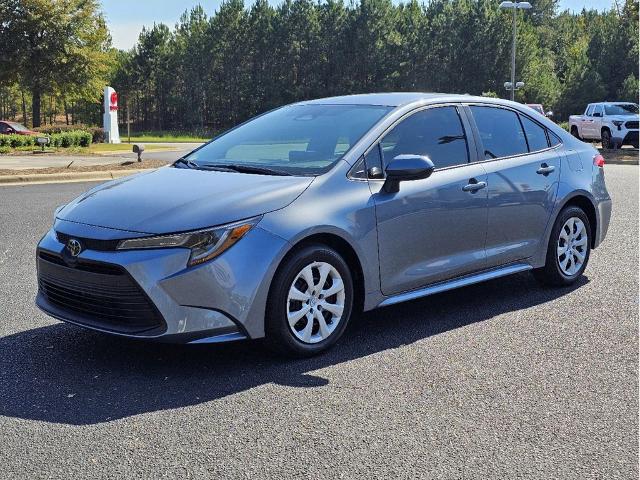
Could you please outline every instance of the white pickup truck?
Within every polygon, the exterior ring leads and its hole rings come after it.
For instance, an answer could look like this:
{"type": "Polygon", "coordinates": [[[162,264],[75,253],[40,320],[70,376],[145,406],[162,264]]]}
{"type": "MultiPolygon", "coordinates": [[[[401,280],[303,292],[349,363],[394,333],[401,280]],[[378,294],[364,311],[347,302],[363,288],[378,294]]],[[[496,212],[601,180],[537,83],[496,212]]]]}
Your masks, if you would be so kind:
{"type": "Polygon", "coordinates": [[[570,133],[580,140],[591,141],[598,140],[602,142],[603,148],[618,148],[624,145],[631,145],[638,149],[638,128],[639,124],[638,105],[634,103],[620,102],[601,102],[589,104],[583,115],[573,115],[569,117],[570,133]]]}

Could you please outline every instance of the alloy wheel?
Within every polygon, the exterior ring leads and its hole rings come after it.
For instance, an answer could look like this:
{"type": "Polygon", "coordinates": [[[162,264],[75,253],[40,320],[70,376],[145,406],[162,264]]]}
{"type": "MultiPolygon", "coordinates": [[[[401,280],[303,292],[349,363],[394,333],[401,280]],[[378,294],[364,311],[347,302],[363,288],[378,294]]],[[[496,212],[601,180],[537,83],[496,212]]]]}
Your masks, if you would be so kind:
{"type": "Polygon", "coordinates": [[[579,272],[583,265],[586,257],[588,245],[588,239],[587,230],[582,220],[576,217],[570,217],[561,228],[557,248],[557,260],[562,273],[568,276],[574,276],[579,272]]]}
{"type": "Polygon", "coordinates": [[[297,339],[303,342],[312,344],[323,341],[331,335],[342,319],[345,305],[345,287],[341,276],[335,267],[325,262],[313,262],[303,268],[295,278],[289,290],[287,301],[287,319],[290,329],[297,339]]]}

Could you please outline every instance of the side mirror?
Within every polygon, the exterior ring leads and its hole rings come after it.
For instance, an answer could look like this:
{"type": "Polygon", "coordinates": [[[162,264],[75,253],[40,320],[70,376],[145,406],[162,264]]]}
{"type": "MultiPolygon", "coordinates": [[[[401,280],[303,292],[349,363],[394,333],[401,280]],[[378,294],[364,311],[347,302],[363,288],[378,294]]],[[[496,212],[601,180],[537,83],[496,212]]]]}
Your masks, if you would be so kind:
{"type": "Polygon", "coordinates": [[[548,111],[547,113],[546,111],[546,116],[550,118],[553,117],[554,113],[553,115],[553,111],[548,111]]]}
{"type": "Polygon", "coordinates": [[[593,117],[602,117],[602,114],[599,112],[594,112],[593,115],[593,117]]]}
{"type": "Polygon", "coordinates": [[[402,181],[408,181],[428,178],[433,172],[435,167],[432,161],[426,156],[409,154],[396,156],[385,169],[387,177],[382,189],[388,193],[395,193],[399,191],[399,183],[402,181]]]}

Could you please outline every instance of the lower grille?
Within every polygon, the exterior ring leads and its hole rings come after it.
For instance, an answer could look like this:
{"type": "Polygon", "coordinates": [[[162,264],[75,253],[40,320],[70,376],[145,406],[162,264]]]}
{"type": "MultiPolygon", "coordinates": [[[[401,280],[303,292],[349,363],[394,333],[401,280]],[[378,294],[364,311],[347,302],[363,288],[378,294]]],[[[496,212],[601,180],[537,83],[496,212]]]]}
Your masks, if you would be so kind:
{"type": "Polygon", "coordinates": [[[71,266],[67,265],[62,258],[48,252],[40,251],[38,255],[38,279],[39,289],[44,298],[51,304],[62,311],[71,314],[69,320],[89,326],[120,333],[133,334],[156,330],[161,334],[166,328],[164,320],[151,301],[128,273],[122,268],[116,265],[98,262],[79,261],[77,265],[71,266]]]}
{"type": "Polygon", "coordinates": [[[633,132],[628,132],[623,141],[624,144],[637,144],[638,142],[638,131],[631,131],[633,132]]]}

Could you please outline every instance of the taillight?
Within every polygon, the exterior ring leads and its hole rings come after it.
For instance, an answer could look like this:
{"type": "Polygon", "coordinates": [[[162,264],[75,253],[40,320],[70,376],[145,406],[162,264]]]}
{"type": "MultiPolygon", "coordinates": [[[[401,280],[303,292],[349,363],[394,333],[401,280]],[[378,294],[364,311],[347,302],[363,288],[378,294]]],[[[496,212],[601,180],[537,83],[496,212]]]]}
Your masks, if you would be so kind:
{"type": "Polygon", "coordinates": [[[604,158],[601,154],[598,154],[594,156],[593,160],[593,164],[596,166],[601,168],[604,167],[605,163],[605,159],[604,158]]]}

